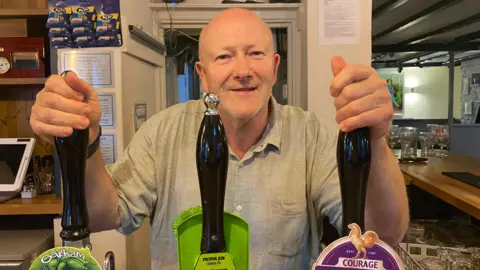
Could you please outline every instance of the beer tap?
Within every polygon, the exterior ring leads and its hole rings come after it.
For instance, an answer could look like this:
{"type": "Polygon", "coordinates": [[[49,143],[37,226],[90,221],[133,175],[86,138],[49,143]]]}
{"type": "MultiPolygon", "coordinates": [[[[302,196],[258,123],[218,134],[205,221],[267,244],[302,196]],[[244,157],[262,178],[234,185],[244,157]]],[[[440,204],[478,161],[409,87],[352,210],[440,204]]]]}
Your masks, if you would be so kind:
{"type": "Polygon", "coordinates": [[[196,156],[197,167],[201,196],[203,219],[203,230],[201,242],[201,253],[225,252],[226,248],[223,217],[224,213],[224,204],[229,154],[226,133],[217,108],[219,102],[219,98],[212,94],[207,94],[203,100],[207,108],[198,134],[196,156]]]}
{"type": "Polygon", "coordinates": [[[342,236],[348,236],[350,229],[347,227],[354,222],[360,227],[362,231],[365,231],[364,218],[365,220],[365,205],[367,189],[371,160],[371,149],[368,126],[349,132],[339,132],[337,147],[337,162],[341,191],[343,216],[342,217],[342,236]]]}
{"type": "MultiPolygon", "coordinates": [[[[90,232],[88,228],[89,219],[85,195],[85,175],[86,163],[89,135],[89,128],[82,130],[73,129],[72,135],[65,137],[55,137],[54,140],[60,163],[62,176],[63,203],[62,228],[60,235],[62,239],[62,245],[78,248],[87,248],[91,249],[90,236],[90,232]]],[[[64,79],[67,77],[68,71],[61,74],[64,79]]]]}
{"type": "MultiPolygon", "coordinates": [[[[60,233],[62,240],[62,247],[50,249],[38,257],[38,258],[32,265],[30,269],[70,269],[101,270],[100,265],[90,254],[92,247],[90,240],[89,219],[85,193],[85,175],[89,137],[89,128],[81,130],[73,129],[72,135],[65,137],[55,137],[54,142],[60,163],[62,180],[63,202],[63,211],[61,223],[62,229],[60,233]]],[[[109,251],[105,256],[103,269],[114,270],[115,266],[113,252],[109,251]]],[[[68,72],[68,70],[61,75],[65,80],[68,72]]]]}
{"type": "Polygon", "coordinates": [[[175,219],[172,225],[177,241],[179,269],[184,270],[197,270],[201,269],[220,270],[246,270],[249,266],[249,227],[248,222],[238,215],[224,210],[224,205],[229,156],[227,137],[218,109],[220,98],[213,94],[207,94],[203,101],[206,107],[197,135],[196,154],[196,159],[201,205],[192,207],[181,212],[175,219]]]}

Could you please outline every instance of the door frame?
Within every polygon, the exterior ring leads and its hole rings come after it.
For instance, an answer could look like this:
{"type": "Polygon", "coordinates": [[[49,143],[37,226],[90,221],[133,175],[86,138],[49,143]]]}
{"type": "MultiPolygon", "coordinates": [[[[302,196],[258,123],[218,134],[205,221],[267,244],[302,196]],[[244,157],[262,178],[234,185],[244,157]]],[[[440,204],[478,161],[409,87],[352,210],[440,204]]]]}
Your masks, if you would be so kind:
{"type": "Polygon", "coordinates": [[[199,30],[206,26],[211,19],[213,17],[223,10],[234,7],[239,7],[248,9],[256,13],[259,17],[263,19],[270,28],[286,28],[288,39],[287,73],[288,97],[288,104],[293,106],[302,107],[302,92],[307,90],[302,88],[302,70],[306,72],[301,55],[301,49],[304,44],[301,39],[302,34],[301,23],[301,15],[304,14],[303,4],[240,4],[236,5],[224,4],[178,4],[173,7],[171,5],[159,4],[150,4],[155,26],[160,28],[160,36],[163,37],[164,33],[164,29],[171,27],[175,29],[194,29],[199,30]]]}

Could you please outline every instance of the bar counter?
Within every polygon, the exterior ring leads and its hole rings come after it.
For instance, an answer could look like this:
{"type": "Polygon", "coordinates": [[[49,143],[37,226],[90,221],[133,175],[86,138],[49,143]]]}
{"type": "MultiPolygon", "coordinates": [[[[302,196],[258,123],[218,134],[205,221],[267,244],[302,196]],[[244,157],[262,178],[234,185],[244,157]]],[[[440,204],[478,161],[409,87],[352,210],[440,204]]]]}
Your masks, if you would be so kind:
{"type": "Polygon", "coordinates": [[[469,172],[475,174],[480,175],[480,160],[470,157],[452,154],[447,157],[430,157],[427,162],[409,163],[399,163],[407,185],[414,185],[425,191],[430,193],[440,199],[454,206],[477,219],[480,219],[480,189],[468,184],[461,182],[458,180],[442,174],[442,172],[469,172]]]}

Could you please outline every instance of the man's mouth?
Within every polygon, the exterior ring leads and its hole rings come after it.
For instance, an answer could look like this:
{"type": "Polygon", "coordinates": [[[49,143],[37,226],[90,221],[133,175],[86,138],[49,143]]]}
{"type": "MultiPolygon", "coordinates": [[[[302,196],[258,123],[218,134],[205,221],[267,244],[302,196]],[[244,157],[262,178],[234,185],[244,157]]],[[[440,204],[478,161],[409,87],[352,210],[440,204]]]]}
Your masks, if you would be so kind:
{"type": "Polygon", "coordinates": [[[257,87],[250,87],[248,88],[239,88],[231,89],[231,91],[245,92],[249,91],[253,91],[257,89],[257,87]]]}

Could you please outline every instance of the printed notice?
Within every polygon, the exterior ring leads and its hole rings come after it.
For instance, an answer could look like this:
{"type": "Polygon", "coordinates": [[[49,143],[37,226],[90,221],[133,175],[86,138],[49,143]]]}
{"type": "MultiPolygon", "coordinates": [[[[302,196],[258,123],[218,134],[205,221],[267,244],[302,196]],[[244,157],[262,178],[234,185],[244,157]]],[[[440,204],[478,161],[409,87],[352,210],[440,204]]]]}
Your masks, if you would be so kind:
{"type": "Polygon", "coordinates": [[[360,2],[363,0],[319,0],[319,41],[320,45],[356,44],[359,44],[360,40],[360,2]]]}
{"type": "Polygon", "coordinates": [[[101,108],[101,114],[100,125],[104,128],[108,129],[112,129],[115,128],[116,123],[115,122],[115,97],[114,93],[100,92],[98,94],[99,101],[101,108]]]}
{"type": "Polygon", "coordinates": [[[110,52],[102,52],[94,53],[73,51],[63,52],[63,60],[62,71],[69,70],[74,71],[78,76],[80,78],[84,80],[95,88],[114,88],[114,75],[113,54],[110,52]]]}
{"type": "Polygon", "coordinates": [[[135,132],[138,131],[138,130],[142,124],[146,122],[147,118],[147,107],[146,103],[135,103],[134,106],[134,124],[135,132]]]}
{"type": "Polygon", "coordinates": [[[101,137],[100,138],[100,146],[102,154],[103,159],[106,165],[107,164],[114,164],[116,160],[117,156],[116,139],[116,134],[114,133],[103,133],[101,137]]]}

